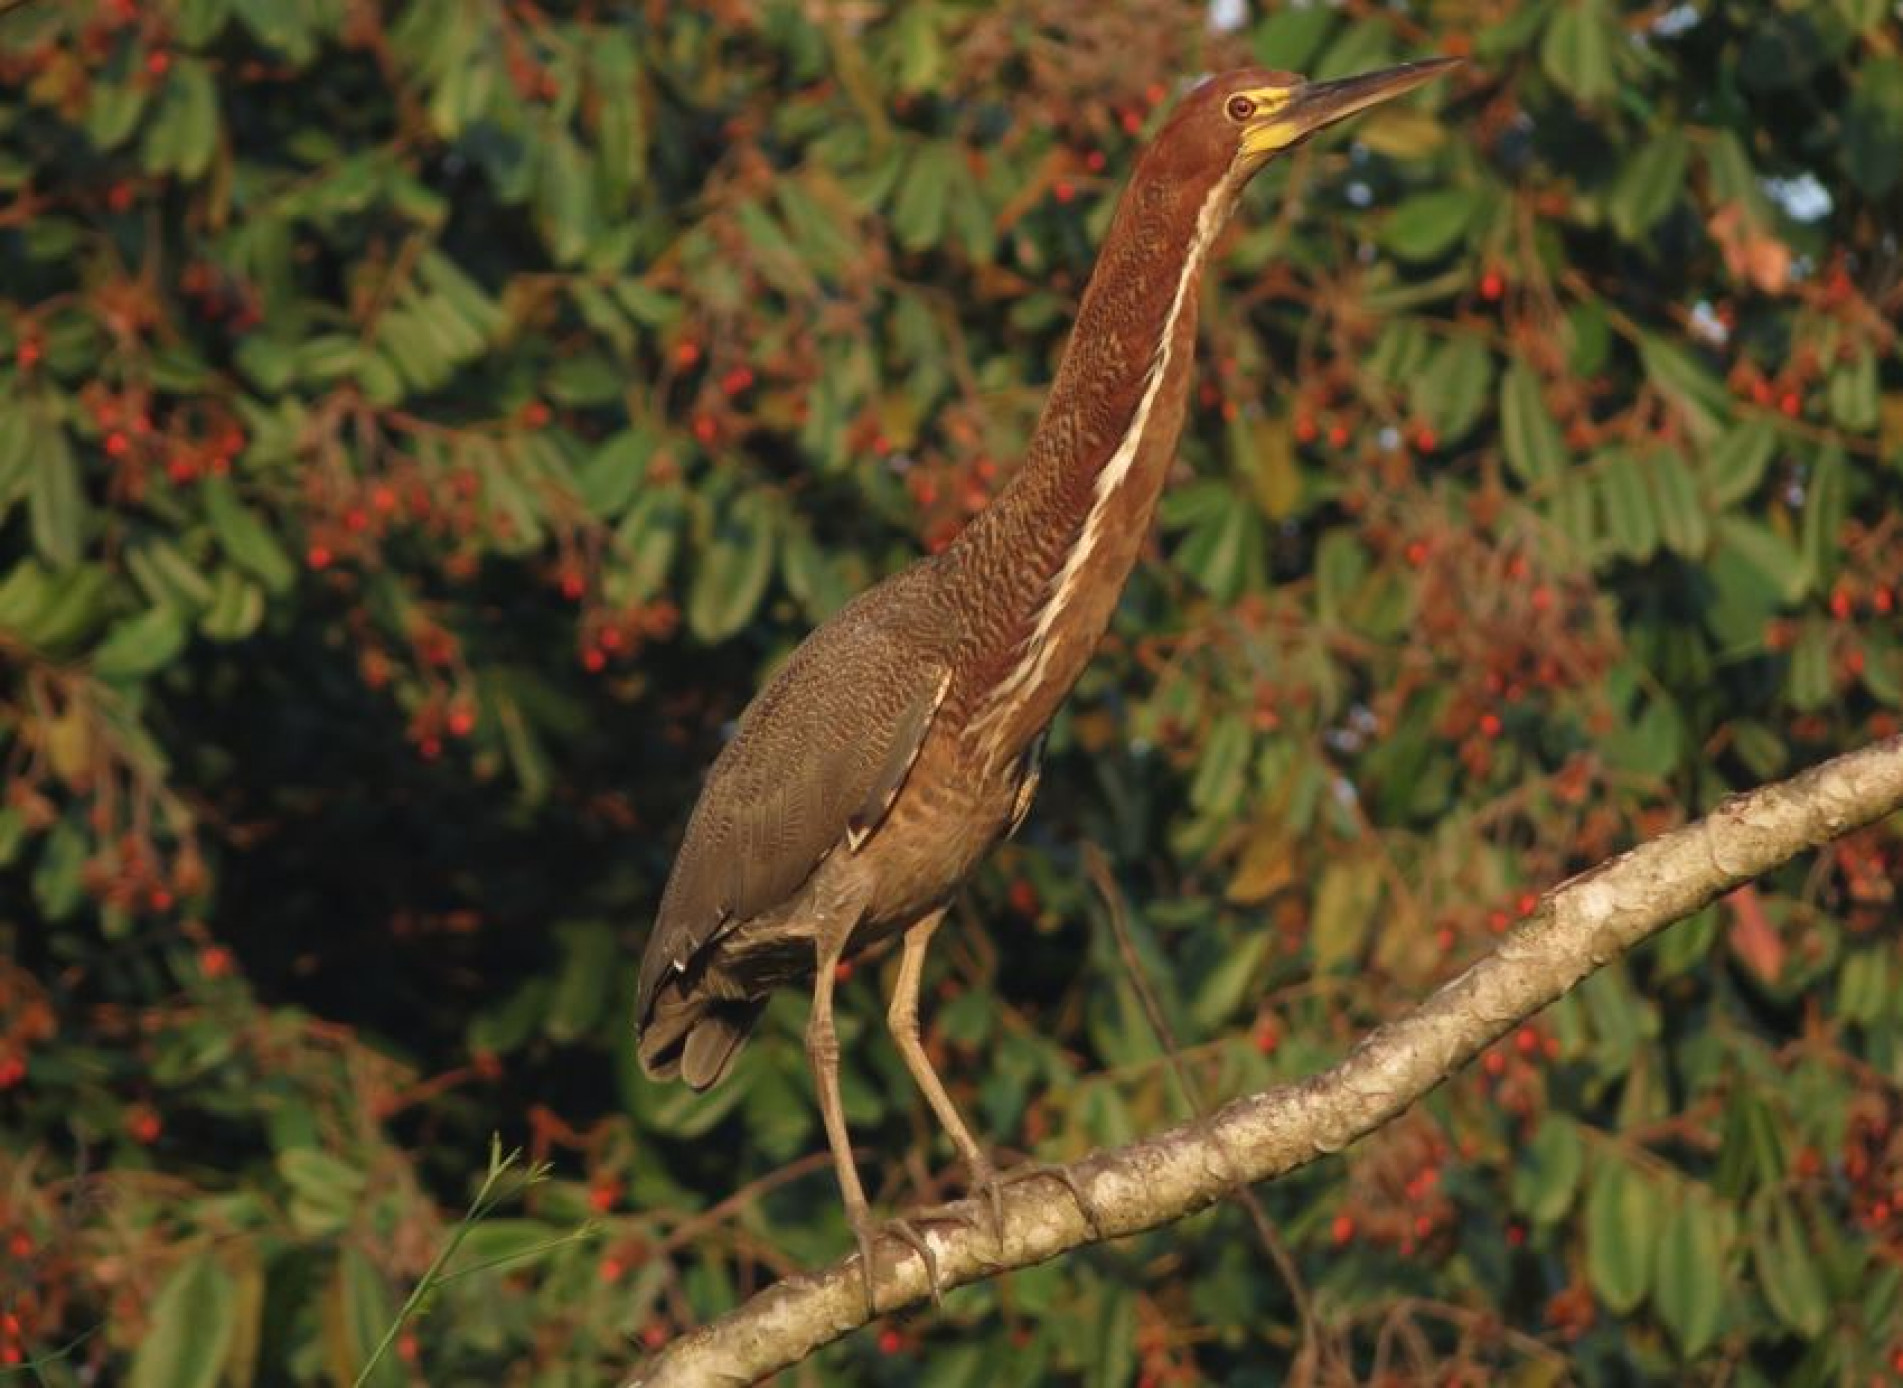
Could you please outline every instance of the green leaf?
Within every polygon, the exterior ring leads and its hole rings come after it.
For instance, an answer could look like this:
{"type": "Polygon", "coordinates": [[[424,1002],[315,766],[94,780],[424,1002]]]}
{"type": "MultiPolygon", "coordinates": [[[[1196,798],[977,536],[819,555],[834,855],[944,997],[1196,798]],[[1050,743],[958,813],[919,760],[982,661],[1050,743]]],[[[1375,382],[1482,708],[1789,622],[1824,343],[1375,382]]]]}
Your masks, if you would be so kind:
{"type": "Polygon", "coordinates": [[[1618,552],[1629,558],[1642,561],[1651,557],[1660,543],[1660,527],[1653,497],[1639,459],[1634,454],[1620,450],[1600,458],[1599,477],[1608,535],[1618,552]]]}
{"type": "Polygon", "coordinates": [[[1525,361],[1515,358],[1502,377],[1500,393],[1501,431],[1507,462],[1524,483],[1535,487],[1555,481],[1566,469],[1566,453],[1559,429],[1543,401],[1539,377],[1525,361]]]}
{"type": "Polygon", "coordinates": [[[1649,1181],[1622,1161],[1613,1158],[1597,1165],[1590,1179],[1585,1214],[1588,1277],[1595,1292],[1616,1313],[1629,1314],[1644,1300],[1651,1283],[1654,1244],[1658,1230],[1656,1203],[1649,1181]]]}
{"type": "Polygon", "coordinates": [[[1417,193],[1401,201],[1382,223],[1379,237],[1381,244],[1402,260],[1420,262],[1435,260],[1452,249],[1467,230],[1483,203],[1482,195],[1474,189],[1452,188],[1417,193]]]}
{"type": "Polygon", "coordinates": [[[259,579],[270,593],[283,594],[295,580],[296,569],[275,536],[259,517],[242,502],[228,479],[214,476],[206,480],[201,489],[209,523],[222,548],[233,561],[259,579]]]}
{"type": "Polygon", "coordinates": [[[1710,543],[1710,525],[1698,494],[1695,480],[1684,457],[1677,449],[1663,446],[1648,449],[1640,460],[1653,492],[1661,536],[1668,549],[1689,558],[1700,558],[1710,543]]]}
{"type": "Polygon", "coordinates": [[[1889,56],[1867,60],[1858,72],[1841,127],[1841,158],[1846,173],[1861,192],[1871,199],[1885,197],[1903,177],[1903,58],[1889,56]]]}
{"type": "Polygon", "coordinates": [[[1245,721],[1231,713],[1215,720],[1205,740],[1189,790],[1190,804],[1199,814],[1225,816],[1240,802],[1247,785],[1252,738],[1245,721]]]}
{"type": "Polygon", "coordinates": [[[893,228],[901,245],[909,250],[921,250],[938,242],[943,232],[948,192],[955,178],[953,165],[963,157],[957,146],[945,141],[932,141],[922,146],[914,155],[907,167],[892,214],[893,228]]]}
{"type": "Polygon", "coordinates": [[[131,1388],[213,1388],[220,1380],[236,1329],[233,1305],[236,1289],[233,1280],[209,1253],[188,1257],[167,1279],[150,1307],[150,1324],[135,1353],[127,1380],[131,1388]]]}
{"type": "Polygon", "coordinates": [[[1867,347],[1860,347],[1849,361],[1839,364],[1832,372],[1828,380],[1827,400],[1832,419],[1845,430],[1860,433],[1875,431],[1880,418],[1879,383],[1876,355],[1867,347]]]}
{"type": "Polygon", "coordinates": [[[4,518],[10,506],[27,493],[38,444],[34,413],[16,400],[0,400],[0,521],[4,518]]]}
{"type": "Polygon", "coordinates": [[[1829,1320],[1829,1304],[1821,1272],[1803,1219],[1789,1198],[1769,1191],[1752,1205],[1750,1221],[1750,1243],[1758,1281],[1772,1310],[1785,1325],[1807,1339],[1822,1334],[1829,1320]]]}
{"type": "Polygon", "coordinates": [[[82,490],[79,467],[66,440],[65,431],[57,425],[44,424],[34,432],[36,460],[29,477],[28,504],[34,548],[55,569],[74,567],[81,559],[88,509],[82,490]]]}
{"type": "Polygon", "coordinates": [[[1746,419],[1730,427],[1702,453],[1700,470],[1706,496],[1713,509],[1723,509],[1749,497],[1757,490],[1776,448],[1778,434],[1768,422],[1758,419],[1746,419]]]}
{"type": "Polygon", "coordinates": [[[93,670],[100,678],[115,681],[139,680],[154,673],[171,662],[186,645],[187,631],[184,619],[171,606],[159,606],[113,624],[93,655],[93,670]]]}
{"type": "Polygon", "coordinates": [[[639,426],[632,426],[616,433],[598,447],[576,471],[576,486],[584,505],[599,519],[610,521],[620,516],[632,500],[645,472],[656,442],[650,432],[639,426]]]}
{"type": "Polygon", "coordinates": [[[1540,52],[1542,67],[1559,86],[1581,102],[1589,105],[1612,96],[1619,88],[1613,60],[1616,29],[1599,0],[1563,0],[1546,29],[1540,52]]]}
{"type": "Polygon", "coordinates": [[[1641,338],[1640,351],[1648,379],[1676,409],[1694,439],[1707,445],[1718,437],[1728,421],[1730,402],[1722,383],[1676,343],[1657,335],[1647,334],[1641,338]]]}
{"type": "Polygon", "coordinates": [[[1234,1016],[1254,989],[1260,968],[1273,940],[1269,931],[1255,931],[1243,936],[1232,949],[1225,951],[1218,962],[1202,980],[1190,1004],[1191,1015],[1199,1029],[1206,1033],[1213,1033],[1234,1016]]]}
{"type": "Polygon", "coordinates": [[[1415,379],[1410,395],[1410,407],[1416,415],[1429,421],[1445,444],[1455,441],[1481,419],[1492,390],[1493,361],[1484,339],[1464,333],[1442,344],[1433,354],[1425,371],[1415,379]]]}
{"type": "Polygon", "coordinates": [[[1562,1113],[1548,1113],[1540,1122],[1530,1142],[1522,1148],[1512,1173],[1512,1204],[1537,1226],[1556,1223],[1571,1207],[1585,1167],[1585,1145],[1574,1122],[1562,1113]]]}
{"type": "Polygon", "coordinates": [[[1694,1359],[1716,1339],[1724,1302],[1726,1237],[1716,1203],[1700,1193],[1681,1198],[1659,1237],[1653,1299],[1661,1318],[1678,1344],[1683,1359],[1694,1359]]]}
{"type": "Polygon", "coordinates": [[[1310,926],[1310,947],[1317,973],[1330,972],[1340,965],[1355,963],[1362,953],[1382,895],[1382,878],[1367,862],[1338,858],[1325,868],[1316,891],[1310,926]]]}
{"type": "Polygon", "coordinates": [[[548,1004],[545,1029],[550,1038],[558,1043],[572,1042],[587,1034],[606,1012],[620,947],[613,931],[604,924],[589,922],[563,924],[556,932],[563,951],[563,963],[548,1004]]]}
{"type": "Polygon", "coordinates": [[[1813,591],[1828,587],[1841,561],[1840,535],[1848,509],[1845,478],[1846,466],[1842,451],[1833,447],[1822,451],[1811,469],[1805,490],[1800,549],[1813,591]]]}
{"type": "Polygon", "coordinates": [[[1205,518],[1193,528],[1174,554],[1174,563],[1215,599],[1226,603],[1236,599],[1260,572],[1261,528],[1256,512],[1246,505],[1235,504],[1205,518]]]}
{"type": "Polygon", "coordinates": [[[228,642],[242,640],[256,631],[264,616],[265,600],[263,589],[229,565],[220,565],[212,580],[210,602],[199,620],[199,631],[213,641],[228,642]]]}
{"type": "Polygon", "coordinates": [[[761,491],[748,492],[723,511],[697,563],[686,607],[689,628],[700,641],[711,644],[734,635],[751,619],[764,595],[774,567],[777,529],[771,498],[761,491]]]}
{"type": "Polygon", "coordinates": [[[1671,208],[1685,191],[1685,179],[1690,147],[1684,134],[1675,125],[1652,133],[1626,162],[1610,196],[1607,207],[1615,230],[1627,241],[1639,241],[1671,208]]]}
{"type": "Polygon", "coordinates": [[[687,508],[681,491],[672,487],[654,487],[640,491],[615,532],[618,550],[627,558],[626,566],[608,576],[617,602],[644,603],[663,590],[687,527],[687,508]]]}
{"type": "MultiPolygon", "coordinates": [[[[328,1320],[336,1331],[326,1339],[331,1377],[335,1382],[356,1384],[360,1373],[399,1310],[381,1272],[354,1245],[346,1244],[340,1251],[331,1293],[334,1316],[328,1320]]],[[[361,1388],[405,1388],[407,1378],[396,1355],[384,1354],[361,1388]]]]}

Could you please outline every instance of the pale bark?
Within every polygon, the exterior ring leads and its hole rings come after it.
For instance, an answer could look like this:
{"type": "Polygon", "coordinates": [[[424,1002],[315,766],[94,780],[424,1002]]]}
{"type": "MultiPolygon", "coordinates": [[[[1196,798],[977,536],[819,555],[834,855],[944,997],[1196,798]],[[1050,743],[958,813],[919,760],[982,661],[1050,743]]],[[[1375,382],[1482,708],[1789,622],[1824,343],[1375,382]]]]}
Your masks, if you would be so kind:
{"type": "MultiPolygon", "coordinates": [[[[1659,837],[1557,886],[1491,951],[1407,1015],[1377,1029],[1334,1067],[1310,1079],[1241,1097],[1207,1119],[1077,1161],[1069,1170],[1098,1212],[1101,1237],[1116,1238],[1152,1229],[1209,1206],[1239,1184],[1266,1181],[1341,1149],[1404,1111],[1498,1038],[1646,938],[1730,890],[1806,851],[1903,808],[1903,738],[1893,738],[1724,802],[1704,819],[1659,837]]],[[[628,1381],[629,1386],[749,1383],[797,1362],[869,1321],[856,1256],[769,1287],[725,1316],[672,1342],[628,1381]]],[[[1050,1259],[1098,1239],[1060,1182],[1042,1177],[1006,1188],[1003,1249],[983,1225],[932,1224],[925,1232],[947,1288],[1050,1259]]],[[[877,1246],[877,1289],[881,1312],[920,1302],[930,1294],[919,1258],[889,1237],[877,1246]]]]}

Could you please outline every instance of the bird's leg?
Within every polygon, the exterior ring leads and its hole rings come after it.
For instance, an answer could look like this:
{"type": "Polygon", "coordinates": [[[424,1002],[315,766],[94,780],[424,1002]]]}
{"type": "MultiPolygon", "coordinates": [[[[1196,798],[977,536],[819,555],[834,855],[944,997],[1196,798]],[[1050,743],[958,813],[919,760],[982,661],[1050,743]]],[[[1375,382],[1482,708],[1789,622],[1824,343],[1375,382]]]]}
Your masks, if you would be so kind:
{"type": "MultiPolygon", "coordinates": [[[[972,1189],[986,1199],[991,1210],[993,1230],[1001,1249],[1003,1244],[1003,1192],[1006,1185],[1041,1175],[1064,1183],[1094,1233],[1102,1235],[1095,1211],[1065,1166],[1037,1163],[1001,1175],[973,1136],[925,1052],[919,1037],[918,1004],[924,960],[930,941],[946,913],[943,907],[918,921],[905,932],[899,970],[892,989],[887,1016],[889,1029],[909,1070],[970,1173],[972,1189]]],[[[932,1216],[948,1212],[948,1208],[925,1212],[932,1216]]]]}
{"type": "Polygon", "coordinates": [[[974,1188],[991,1187],[993,1191],[994,1228],[1002,1239],[1002,1204],[991,1184],[995,1175],[992,1165],[969,1130],[925,1052],[920,1039],[918,1005],[924,959],[931,939],[947,911],[942,906],[906,929],[898,973],[891,992],[887,1014],[888,1026],[906,1065],[971,1174],[974,1188]]]}
{"type": "MultiPolygon", "coordinates": [[[[880,1227],[873,1221],[851,1148],[840,1092],[838,1070],[839,1050],[833,1020],[833,994],[838,966],[849,932],[841,933],[836,941],[823,933],[819,946],[812,1008],[805,1039],[809,1062],[813,1072],[822,1116],[846,1213],[859,1248],[868,1314],[877,1314],[874,1280],[874,1244],[880,1227]]],[[[888,1229],[918,1253],[925,1266],[935,1300],[940,1293],[935,1255],[913,1227],[895,1220],[888,1229]]]]}

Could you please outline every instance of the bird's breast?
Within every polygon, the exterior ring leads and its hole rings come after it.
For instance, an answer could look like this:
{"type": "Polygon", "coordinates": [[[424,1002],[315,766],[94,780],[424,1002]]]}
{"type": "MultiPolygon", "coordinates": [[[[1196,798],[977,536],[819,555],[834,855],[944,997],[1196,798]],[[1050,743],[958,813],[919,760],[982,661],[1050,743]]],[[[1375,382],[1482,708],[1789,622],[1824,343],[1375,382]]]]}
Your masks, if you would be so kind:
{"type": "Polygon", "coordinates": [[[979,764],[950,727],[930,735],[883,823],[841,868],[864,874],[869,898],[864,930],[874,936],[901,929],[947,901],[978,866],[1009,825],[1021,776],[1019,767],[979,764]]]}

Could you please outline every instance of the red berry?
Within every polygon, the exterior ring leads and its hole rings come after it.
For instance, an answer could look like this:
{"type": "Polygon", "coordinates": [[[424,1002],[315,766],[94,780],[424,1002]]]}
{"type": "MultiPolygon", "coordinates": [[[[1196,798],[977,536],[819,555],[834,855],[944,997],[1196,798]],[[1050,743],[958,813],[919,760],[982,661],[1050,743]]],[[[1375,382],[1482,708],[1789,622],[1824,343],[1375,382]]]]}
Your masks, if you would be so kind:
{"type": "Polygon", "coordinates": [[[1794,418],[1801,414],[1803,402],[1802,398],[1796,391],[1787,391],[1779,398],[1778,407],[1781,412],[1788,417],[1794,418]]]}
{"type": "Polygon", "coordinates": [[[612,1210],[620,1200],[622,1189],[620,1182],[613,1180],[606,1180],[591,1186],[588,1198],[589,1207],[597,1214],[606,1214],[612,1210]]]}
{"type": "Polygon", "coordinates": [[[1530,915],[1536,908],[1539,900],[1538,895],[1532,892],[1524,892],[1519,897],[1517,902],[1518,912],[1523,917],[1530,915]]]}
{"type": "Polygon", "coordinates": [[[1416,429],[1413,438],[1414,445],[1420,452],[1429,453],[1435,451],[1438,446],[1437,434],[1429,427],[1424,425],[1416,429]]]}
{"type": "Polygon", "coordinates": [[[1336,1246],[1344,1245],[1353,1239],[1356,1231],[1355,1223],[1352,1217],[1344,1213],[1336,1216],[1331,1225],[1331,1239],[1336,1246]]]}
{"type": "Polygon", "coordinates": [[[163,50],[155,50],[147,54],[145,61],[145,67],[148,73],[156,77],[164,76],[168,72],[172,62],[171,54],[163,50]]]}
{"type": "Polygon", "coordinates": [[[684,369],[693,367],[700,360],[701,350],[698,344],[691,340],[686,340],[677,345],[674,354],[676,365],[684,369]]]}
{"type": "Polygon", "coordinates": [[[477,715],[467,705],[458,705],[449,712],[445,723],[449,732],[456,737],[466,737],[474,730],[477,715]]]}
{"type": "Polygon", "coordinates": [[[583,652],[581,659],[584,668],[592,673],[597,673],[604,669],[606,662],[605,653],[598,647],[591,647],[583,652]]]}
{"type": "Polygon", "coordinates": [[[1501,718],[1493,712],[1486,712],[1479,720],[1479,728],[1483,735],[1491,739],[1499,737],[1503,729],[1503,724],[1501,718]]]}
{"type": "Polygon", "coordinates": [[[604,1283],[612,1283],[618,1281],[625,1271],[625,1267],[622,1260],[612,1255],[603,1257],[598,1266],[599,1279],[604,1283]]]}
{"type": "Polygon", "coordinates": [[[16,364],[23,369],[29,369],[40,360],[43,354],[42,344],[36,339],[29,338],[20,342],[16,349],[16,364]]]}
{"type": "Polygon", "coordinates": [[[711,445],[718,437],[718,424],[712,416],[701,414],[696,415],[692,423],[692,430],[697,440],[704,445],[711,445]]]}
{"type": "Polygon", "coordinates": [[[221,946],[212,945],[202,948],[198,957],[199,970],[206,978],[215,979],[227,976],[233,972],[233,956],[229,950],[221,946]]]}
{"type": "Polygon", "coordinates": [[[22,1057],[15,1055],[0,1056],[0,1091],[13,1088],[25,1079],[27,1072],[27,1065],[22,1057]]]}
{"type": "Polygon", "coordinates": [[[1405,558],[1410,565],[1417,568],[1422,566],[1428,558],[1429,548],[1426,542],[1422,540],[1416,540],[1409,543],[1405,550],[1405,558]]]}
{"type": "Polygon", "coordinates": [[[126,433],[116,430],[107,434],[103,445],[106,453],[113,458],[122,458],[128,454],[131,448],[131,439],[126,433]]]}
{"type": "Polygon", "coordinates": [[[327,569],[334,562],[334,555],[330,548],[320,543],[310,545],[307,551],[306,561],[309,568],[316,571],[327,569]]]}
{"type": "Polygon", "coordinates": [[[433,761],[440,757],[442,750],[442,744],[439,738],[432,736],[422,738],[418,745],[419,755],[426,761],[433,761]]]}
{"type": "Polygon", "coordinates": [[[549,422],[551,415],[548,405],[539,400],[532,400],[522,407],[522,421],[530,428],[541,428],[549,422]]]}
{"type": "Polygon", "coordinates": [[[878,1338],[878,1348],[881,1353],[888,1356],[895,1355],[903,1349],[904,1345],[903,1337],[898,1330],[888,1327],[881,1332],[878,1338]]]}
{"type": "Polygon", "coordinates": [[[1482,276],[1479,287],[1481,297],[1489,302],[1499,300],[1505,292],[1505,279],[1497,270],[1488,270],[1482,276]]]}
{"type": "Polygon", "coordinates": [[[1060,204],[1068,204],[1073,201],[1076,195],[1075,186],[1067,180],[1058,180],[1054,186],[1053,195],[1060,204]]]}

